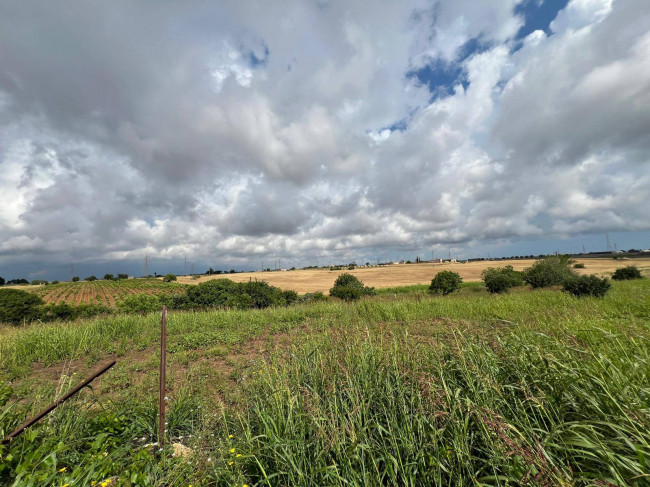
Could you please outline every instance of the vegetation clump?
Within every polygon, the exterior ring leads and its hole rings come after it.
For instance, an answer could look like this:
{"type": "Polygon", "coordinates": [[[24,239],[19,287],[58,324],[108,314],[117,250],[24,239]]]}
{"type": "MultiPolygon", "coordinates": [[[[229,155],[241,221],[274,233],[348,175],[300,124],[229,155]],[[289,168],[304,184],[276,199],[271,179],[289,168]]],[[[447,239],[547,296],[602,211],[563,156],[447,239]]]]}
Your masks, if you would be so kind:
{"type": "Polygon", "coordinates": [[[459,290],[463,281],[459,274],[451,271],[440,271],[432,280],[429,289],[432,293],[447,295],[459,290]]]}
{"type": "Polygon", "coordinates": [[[643,277],[639,269],[635,266],[628,266],[616,269],[611,279],[618,280],[626,280],[639,279],[643,278],[643,277]]]}
{"type": "Polygon", "coordinates": [[[353,275],[348,273],[343,273],[337,277],[333,287],[330,290],[329,295],[347,301],[357,300],[363,296],[376,294],[375,288],[364,286],[363,282],[353,275]]]}
{"type": "Polygon", "coordinates": [[[485,269],[482,274],[483,282],[490,293],[500,293],[507,292],[510,288],[523,285],[524,281],[524,276],[522,272],[514,270],[512,266],[510,265],[501,268],[494,268],[490,267],[485,269]]]}
{"type": "Polygon", "coordinates": [[[586,266],[582,263],[577,263],[573,265],[573,268],[578,269],[584,269],[585,267],[586,266]]]}
{"type": "Polygon", "coordinates": [[[285,306],[297,301],[298,295],[293,291],[284,291],[263,281],[252,281],[241,283],[234,282],[228,279],[215,279],[190,288],[187,292],[187,298],[177,300],[178,305],[185,308],[232,308],[239,309],[256,308],[260,309],[272,306],[285,306]]]}
{"type": "Polygon", "coordinates": [[[588,275],[574,276],[565,280],[563,284],[563,290],[578,297],[586,296],[603,297],[611,287],[611,284],[607,278],[600,278],[592,274],[593,275],[588,275]]]}
{"type": "Polygon", "coordinates": [[[168,282],[177,281],[177,277],[176,275],[172,273],[169,273],[165,275],[163,279],[164,282],[168,282]]]}
{"type": "Polygon", "coordinates": [[[0,292],[0,322],[10,323],[15,325],[35,320],[41,317],[41,307],[43,304],[43,300],[34,294],[25,291],[14,289],[7,289],[0,292]]]}
{"type": "Polygon", "coordinates": [[[551,256],[537,261],[529,268],[525,272],[525,282],[534,288],[538,288],[554,286],[563,284],[565,280],[572,278],[575,274],[570,267],[573,262],[568,256],[563,255],[561,256],[551,256]]]}

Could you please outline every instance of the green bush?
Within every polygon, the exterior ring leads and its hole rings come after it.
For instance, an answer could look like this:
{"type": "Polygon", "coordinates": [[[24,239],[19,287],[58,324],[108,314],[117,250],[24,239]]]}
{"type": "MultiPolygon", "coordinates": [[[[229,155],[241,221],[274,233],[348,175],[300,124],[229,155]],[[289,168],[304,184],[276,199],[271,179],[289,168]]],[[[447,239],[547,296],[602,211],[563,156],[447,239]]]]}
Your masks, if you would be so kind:
{"type": "Polygon", "coordinates": [[[126,297],[123,301],[118,304],[120,311],[127,313],[139,313],[144,314],[161,310],[162,306],[162,302],[158,296],[141,293],[142,294],[132,294],[126,297]]]}
{"type": "Polygon", "coordinates": [[[103,279],[106,280],[112,280],[114,279],[114,275],[112,273],[108,273],[104,275],[103,279]]]}
{"type": "Polygon", "coordinates": [[[438,294],[447,295],[452,293],[460,289],[463,280],[459,274],[451,271],[441,271],[433,278],[429,287],[430,292],[438,294]]]}
{"type": "Polygon", "coordinates": [[[628,266],[616,269],[611,279],[618,280],[625,280],[640,279],[643,277],[639,269],[635,266],[628,266]]]}
{"type": "Polygon", "coordinates": [[[270,285],[264,281],[250,281],[242,283],[236,283],[228,279],[216,279],[188,288],[186,300],[180,298],[173,304],[183,307],[180,309],[221,307],[241,309],[254,308],[265,308],[271,306],[282,306],[290,304],[297,300],[297,294],[292,291],[283,291],[279,288],[270,285]]]}
{"type": "Polygon", "coordinates": [[[96,281],[97,279],[97,277],[93,275],[87,277],[83,280],[90,281],[88,282],[96,281]]]}
{"type": "Polygon", "coordinates": [[[567,279],[563,284],[563,291],[564,291],[579,297],[586,296],[603,297],[612,286],[607,278],[600,278],[592,274],[592,275],[573,276],[567,279]]]}
{"type": "Polygon", "coordinates": [[[489,292],[494,293],[501,293],[506,292],[513,287],[523,285],[524,281],[523,273],[515,270],[509,265],[502,268],[486,268],[482,274],[482,278],[485,285],[489,292]]]}
{"type": "Polygon", "coordinates": [[[364,286],[363,282],[353,275],[348,273],[340,274],[335,281],[334,285],[330,290],[329,295],[335,297],[348,301],[356,300],[365,295],[372,295],[376,294],[374,288],[364,286]]]}
{"type": "Polygon", "coordinates": [[[535,288],[547,287],[556,285],[560,285],[566,280],[576,275],[570,267],[573,262],[568,256],[551,256],[537,261],[529,268],[525,272],[525,282],[535,288]]]}
{"type": "Polygon", "coordinates": [[[42,319],[49,321],[57,320],[66,321],[70,321],[76,319],[79,315],[79,309],[67,303],[62,303],[60,304],[53,304],[45,306],[42,311],[42,319]]]}
{"type": "Polygon", "coordinates": [[[582,263],[577,263],[573,265],[573,268],[580,269],[584,269],[585,267],[586,266],[582,263]]]}
{"type": "Polygon", "coordinates": [[[313,293],[307,293],[301,296],[299,296],[298,300],[300,303],[304,303],[319,302],[328,301],[329,297],[322,292],[318,291],[313,293]]]}
{"type": "Polygon", "coordinates": [[[163,279],[164,282],[168,282],[177,281],[177,277],[175,274],[169,273],[165,275],[163,279]]]}
{"type": "Polygon", "coordinates": [[[72,277],[72,282],[79,282],[80,280],[79,276],[76,276],[72,277]]]}
{"type": "Polygon", "coordinates": [[[13,289],[5,289],[0,292],[0,322],[15,324],[19,324],[35,320],[41,318],[41,307],[44,301],[39,297],[31,293],[25,291],[13,289]]]}

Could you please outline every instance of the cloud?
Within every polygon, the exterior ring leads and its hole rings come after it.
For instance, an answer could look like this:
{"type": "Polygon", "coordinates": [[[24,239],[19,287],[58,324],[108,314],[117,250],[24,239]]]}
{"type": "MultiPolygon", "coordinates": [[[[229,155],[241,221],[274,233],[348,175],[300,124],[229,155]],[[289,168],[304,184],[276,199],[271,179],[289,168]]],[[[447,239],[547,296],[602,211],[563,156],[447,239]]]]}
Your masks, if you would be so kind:
{"type": "Polygon", "coordinates": [[[0,1],[0,262],[56,263],[140,258],[147,254],[164,258],[220,259],[237,263],[270,256],[356,256],[402,249],[419,250],[446,243],[473,246],[510,239],[568,236],[589,232],[650,229],[650,220],[643,209],[650,193],[648,170],[650,143],[650,16],[642,0],[571,0],[551,23],[549,35],[535,30],[520,42],[515,38],[525,20],[516,10],[518,1],[305,2],[289,1],[260,5],[253,2],[106,2],[98,4],[0,1]],[[411,73],[442,66],[462,73],[462,78],[434,94],[411,73]],[[470,43],[481,44],[481,50],[467,51],[470,43]]]}

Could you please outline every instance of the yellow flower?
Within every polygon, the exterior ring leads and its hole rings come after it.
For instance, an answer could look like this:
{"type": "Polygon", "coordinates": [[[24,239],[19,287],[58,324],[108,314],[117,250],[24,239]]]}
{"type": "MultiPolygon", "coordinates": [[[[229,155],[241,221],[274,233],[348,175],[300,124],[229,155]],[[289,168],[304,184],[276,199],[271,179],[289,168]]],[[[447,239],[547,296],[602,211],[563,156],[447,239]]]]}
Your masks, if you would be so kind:
{"type": "Polygon", "coordinates": [[[228,462],[228,465],[232,465],[233,464],[232,460],[231,462],[228,462]]]}
{"type": "Polygon", "coordinates": [[[232,453],[236,452],[235,451],[235,448],[233,448],[229,451],[232,453]]]}
{"type": "Polygon", "coordinates": [[[248,484],[243,484],[242,487],[249,487],[248,484]]]}
{"type": "Polygon", "coordinates": [[[66,472],[67,468],[65,467],[62,468],[58,471],[61,473],[62,473],[66,472]]]}
{"type": "Polygon", "coordinates": [[[242,455],[241,454],[237,454],[236,457],[241,457],[242,455]]]}
{"type": "Polygon", "coordinates": [[[69,484],[67,483],[65,484],[63,484],[62,487],[69,487],[69,484]]]}
{"type": "Polygon", "coordinates": [[[96,481],[91,481],[91,486],[94,487],[98,482],[96,481]]]}
{"type": "Polygon", "coordinates": [[[230,436],[229,434],[229,438],[231,438],[231,439],[235,437],[231,434],[230,436]]]}

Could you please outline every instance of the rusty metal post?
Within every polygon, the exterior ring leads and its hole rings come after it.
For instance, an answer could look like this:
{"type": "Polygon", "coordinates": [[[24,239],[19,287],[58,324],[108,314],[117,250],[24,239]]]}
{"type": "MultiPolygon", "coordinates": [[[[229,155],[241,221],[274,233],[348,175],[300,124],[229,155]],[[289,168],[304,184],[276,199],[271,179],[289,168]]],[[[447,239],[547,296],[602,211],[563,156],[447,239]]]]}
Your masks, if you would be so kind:
{"type": "Polygon", "coordinates": [[[165,411],[166,393],[165,395],[166,387],[166,338],[167,310],[166,306],[163,306],[161,316],[161,335],[160,380],[159,416],[159,446],[163,448],[165,441],[165,411]]]}
{"type": "Polygon", "coordinates": [[[103,367],[92,375],[82,383],[75,387],[62,397],[55,401],[50,405],[35,416],[25,422],[2,440],[2,444],[8,443],[25,429],[31,426],[37,422],[58,406],[87,386],[95,379],[103,374],[115,365],[117,361],[113,361],[103,367]]]}

